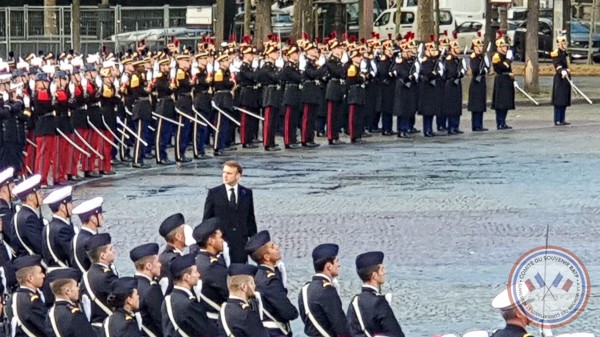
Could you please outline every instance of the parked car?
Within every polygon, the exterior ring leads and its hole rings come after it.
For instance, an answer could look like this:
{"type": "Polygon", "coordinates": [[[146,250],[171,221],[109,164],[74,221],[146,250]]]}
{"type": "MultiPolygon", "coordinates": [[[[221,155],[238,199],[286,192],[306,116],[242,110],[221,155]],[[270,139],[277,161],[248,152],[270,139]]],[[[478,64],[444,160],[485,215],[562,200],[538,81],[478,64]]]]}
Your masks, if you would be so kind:
{"type": "MultiPolygon", "coordinates": [[[[460,46],[464,48],[466,46],[470,47],[472,40],[476,38],[481,34],[482,38],[485,34],[485,27],[484,23],[477,21],[467,21],[457,26],[456,30],[453,32],[455,33],[460,46]]],[[[507,35],[511,44],[514,39],[514,33],[517,26],[514,22],[508,21],[507,23],[508,27],[507,31],[507,35]]]]}
{"type": "MultiPolygon", "coordinates": [[[[374,23],[374,31],[382,36],[388,36],[389,33],[395,36],[398,34],[405,35],[409,32],[416,33],[418,32],[417,15],[418,7],[403,7],[401,9],[399,31],[396,31],[396,13],[397,9],[387,9],[381,13],[374,23]]],[[[453,16],[451,10],[447,9],[440,9],[439,28],[439,33],[446,31],[450,33],[456,29],[456,24],[453,16]]]]}
{"type": "MultiPolygon", "coordinates": [[[[578,21],[571,21],[570,26],[570,42],[569,51],[571,59],[576,59],[587,58],[589,35],[589,29],[578,21]]],[[[542,57],[549,57],[552,50],[554,42],[552,20],[545,18],[540,18],[538,28],[538,55],[542,57]]],[[[527,23],[525,20],[515,31],[513,46],[515,56],[515,60],[524,61],[525,57],[527,23]]],[[[593,34],[592,38],[593,58],[595,62],[600,62],[600,34],[593,34]]]]}

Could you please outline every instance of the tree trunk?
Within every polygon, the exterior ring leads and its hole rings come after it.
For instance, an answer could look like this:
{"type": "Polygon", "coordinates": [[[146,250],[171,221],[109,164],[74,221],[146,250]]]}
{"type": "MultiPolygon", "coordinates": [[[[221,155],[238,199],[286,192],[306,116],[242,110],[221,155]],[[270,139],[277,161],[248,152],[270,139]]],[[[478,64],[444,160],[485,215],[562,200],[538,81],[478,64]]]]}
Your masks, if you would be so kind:
{"type": "Polygon", "coordinates": [[[261,48],[263,43],[267,38],[268,35],[272,33],[271,16],[271,12],[272,0],[256,0],[256,13],[254,27],[254,39],[258,48],[261,48]]]}
{"type": "Polygon", "coordinates": [[[252,35],[250,27],[251,23],[251,17],[252,1],[250,0],[244,0],[244,21],[243,34],[246,35],[252,35]]]}
{"type": "Polygon", "coordinates": [[[418,24],[418,30],[417,35],[421,41],[426,42],[430,42],[430,36],[435,35],[434,22],[434,11],[433,0],[418,0],[418,12],[417,16],[418,24]]]}
{"type": "Polygon", "coordinates": [[[74,51],[81,52],[80,35],[80,26],[81,28],[80,21],[81,23],[80,14],[80,0],[72,0],[71,26],[72,39],[71,43],[71,47],[74,51]]]}
{"type": "Polygon", "coordinates": [[[539,79],[538,56],[538,32],[539,10],[539,0],[528,0],[528,9],[527,30],[525,39],[526,43],[525,52],[526,52],[525,81],[525,89],[527,92],[536,94],[539,93],[539,79]]]}
{"type": "Polygon", "coordinates": [[[56,8],[53,6],[56,6],[56,0],[44,0],[44,35],[58,35],[58,19],[57,15],[58,15],[56,8]],[[52,6],[54,8],[48,8],[52,6]]]}
{"type": "MultiPolygon", "coordinates": [[[[359,31],[359,38],[364,38],[369,39],[373,30],[373,20],[374,0],[360,0],[359,5],[359,24],[360,22],[359,31]]],[[[387,38],[386,36],[381,38],[387,38]]]]}
{"type": "Polygon", "coordinates": [[[219,44],[223,41],[225,41],[225,0],[217,0],[216,5],[214,17],[215,18],[214,25],[216,43],[219,44]]]}
{"type": "Polygon", "coordinates": [[[293,15],[293,26],[291,36],[297,39],[302,37],[303,33],[307,33],[311,38],[314,38],[314,17],[312,9],[312,0],[298,0],[294,2],[293,15]]]}

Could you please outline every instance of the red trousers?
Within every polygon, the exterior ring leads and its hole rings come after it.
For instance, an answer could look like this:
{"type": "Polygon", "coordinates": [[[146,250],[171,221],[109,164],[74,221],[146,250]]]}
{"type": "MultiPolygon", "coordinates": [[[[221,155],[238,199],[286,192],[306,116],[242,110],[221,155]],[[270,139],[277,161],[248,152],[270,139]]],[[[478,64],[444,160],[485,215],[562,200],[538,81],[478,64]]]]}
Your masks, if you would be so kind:
{"type": "MultiPolygon", "coordinates": [[[[112,144],[102,138],[101,139],[101,144],[102,142],[101,148],[96,150],[103,155],[104,159],[100,161],[101,163],[100,167],[101,171],[111,171],[112,169],[111,158],[112,160],[112,144]]],[[[102,130],[104,136],[112,142],[114,143],[114,138],[112,134],[107,130],[102,130]]]]}
{"type": "MultiPolygon", "coordinates": [[[[95,130],[89,129],[87,132],[87,136],[86,140],[94,149],[101,153],[103,152],[101,151],[103,144],[103,140],[95,130]]],[[[89,150],[90,156],[89,158],[83,157],[82,162],[82,171],[86,172],[93,171],[97,170],[97,161],[99,161],[99,157],[90,151],[89,150]]]]}
{"type": "MultiPolygon", "coordinates": [[[[80,161],[83,169],[84,164],[87,160],[87,157],[80,152],[72,148],[70,159],[69,166],[68,174],[74,176],[78,175],[78,168],[80,161]]],[[[77,145],[83,149],[85,149],[88,153],[90,152],[86,145],[84,145],[83,141],[76,135],[74,135],[74,140],[77,145]]],[[[75,129],[81,135],[83,139],[87,141],[89,137],[88,132],[91,130],[87,129],[75,129]]]]}
{"type": "Polygon", "coordinates": [[[54,182],[58,181],[58,165],[57,154],[58,140],[57,135],[45,135],[41,136],[36,136],[36,142],[37,148],[35,162],[35,173],[39,173],[41,176],[41,185],[48,185],[48,177],[51,165],[54,177],[54,182]]]}

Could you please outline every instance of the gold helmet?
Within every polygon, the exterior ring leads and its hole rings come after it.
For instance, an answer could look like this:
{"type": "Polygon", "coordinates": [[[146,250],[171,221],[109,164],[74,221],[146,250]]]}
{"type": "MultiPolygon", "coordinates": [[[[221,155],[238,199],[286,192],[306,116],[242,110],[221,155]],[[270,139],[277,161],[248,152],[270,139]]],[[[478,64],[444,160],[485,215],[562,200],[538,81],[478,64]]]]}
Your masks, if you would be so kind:
{"type": "Polygon", "coordinates": [[[495,43],[498,48],[506,46],[510,46],[509,45],[505,37],[501,37],[497,39],[495,43]]]}

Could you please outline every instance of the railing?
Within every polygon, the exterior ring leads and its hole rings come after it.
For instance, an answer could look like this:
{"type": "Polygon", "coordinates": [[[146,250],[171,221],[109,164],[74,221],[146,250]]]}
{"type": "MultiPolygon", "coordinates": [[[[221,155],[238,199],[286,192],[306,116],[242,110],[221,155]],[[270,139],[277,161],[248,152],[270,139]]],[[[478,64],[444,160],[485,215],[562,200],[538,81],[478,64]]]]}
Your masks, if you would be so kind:
{"type": "MultiPolygon", "coordinates": [[[[82,6],[80,12],[80,33],[81,48],[80,53],[92,53],[105,48],[111,51],[123,51],[134,47],[136,41],[119,41],[117,34],[152,29],[163,29],[177,27],[182,27],[186,25],[186,7],[175,7],[166,5],[161,7],[126,7],[116,6],[108,8],[103,8],[82,6]]],[[[26,6],[22,7],[0,7],[0,58],[5,58],[9,51],[13,51],[15,55],[24,55],[41,51],[58,53],[71,49],[71,44],[73,40],[72,31],[72,10],[70,6],[45,7],[41,6],[26,6]]],[[[194,46],[201,40],[201,36],[177,37],[182,43],[194,46]]],[[[163,48],[167,41],[167,35],[160,41],[153,41],[153,47],[158,48],[163,48]]]]}

